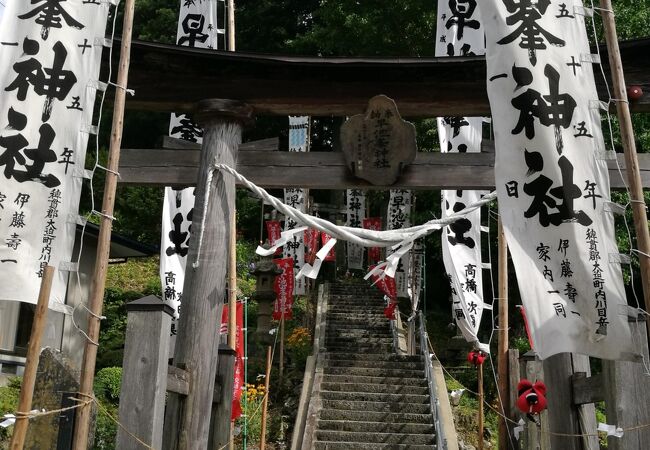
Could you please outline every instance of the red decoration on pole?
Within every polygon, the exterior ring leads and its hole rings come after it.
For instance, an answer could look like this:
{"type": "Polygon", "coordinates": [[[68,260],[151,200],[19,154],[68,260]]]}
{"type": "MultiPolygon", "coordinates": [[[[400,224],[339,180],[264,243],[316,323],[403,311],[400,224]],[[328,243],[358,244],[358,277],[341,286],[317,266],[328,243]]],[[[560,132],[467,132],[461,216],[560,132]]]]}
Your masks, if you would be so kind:
{"type": "Polygon", "coordinates": [[[468,354],[467,358],[468,362],[475,366],[478,366],[483,364],[485,360],[487,355],[481,351],[479,350],[473,350],[468,353],[468,354]]]}
{"type": "Polygon", "coordinates": [[[545,397],[546,391],[546,387],[544,383],[540,381],[536,381],[533,385],[528,379],[522,379],[518,385],[518,398],[516,404],[518,409],[522,412],[529,415],[539,414],[541,412],[547,407],[547,401],[545,397]]]}
{"type": "MultiPolygon", "coordinates": [[[[234,421],[242,415],[241,401],[242,388],[244,384],[244,349],[243,326],[243,304],[238,302],[236,308],[236,325],[235,360],[234,373],[233,396],[232,404],[231,421],[234,421]]],[[[220,334],[228,334],[229,310],[228,304],[225,304],[223,309],[220,334]]]]}
{"type": "MultiPolygon", "coordinates": [[[[363,227],[367,230],[381,231],[381,217],[370,217],[363,219],[363,227]]],[[[373,264],[378,262],[381,258],[381,249],[378,247],[368,247],[368,265],[373,264]]]]}
{"type": "Polygon", "coordinates": [[[388,305],[384,310],[384,314],[388,320],[395,320],[395,313],[397,305],[397,301],[391,301],[388,305]]]}
{"type": "Polygon", "coordinates": [[[273,285],[273,289],[275,292],[275,302],[273,305],[273,320],[281,320],[284,313],[284,320],[290,320],[294,317],[292,316],[293,300],[293,282],[294,278],[293,269],[293,258],[284,258],[280,259],[274,259],[273,262],[282,270],[282,274],[275,277],[275,282],[273,285]]]}
{"type": "MultiPolygon", "coordinates": [[[[324,261],[336,261],[336,252],[334,248],[334,246],[328,253],[324,259],[324,261]]],[[[324,247],[331,238],[331,236],[324,232],[321,232],[321,236],[322,244],[324,247]]]]}
{"type": "Polygon", "coordinates": [[[305,261],[310,264],[313,264],[316,258],[316,255],[319,249],[319,241],[320,233],[318,230],[309,228],[304,233],[304,240],[307,252],[305,257],[305,261]]]}
{"type": "Polygon", "coordinates": [[[643,90],[641,86],[629,86],[627,89],[628,98],[632,101],[636,101],[642,98],[644,93],[643,94],[643,90]]]}
{"type": "MultiPolygon", "coordinates": [[[[371,279],[374,285],[378,287],[382,292],[394,302],[396,301],[397,297],[397,291],[395,279],[391,277],[386,276],[380,279],[379,275],[372,275],[371,279]]],[[[370,266],[370,272],[376,267],[374,266],[370,266]]]]}
{"type": "Polygon", "coordinates": [[[531,350],[535,349],[534,348],[533,343],[531,336],[527,318],[525,310],[523,306],[521,305],[516,306],[519,310],[522,316],[528,340],[531,350]]]}

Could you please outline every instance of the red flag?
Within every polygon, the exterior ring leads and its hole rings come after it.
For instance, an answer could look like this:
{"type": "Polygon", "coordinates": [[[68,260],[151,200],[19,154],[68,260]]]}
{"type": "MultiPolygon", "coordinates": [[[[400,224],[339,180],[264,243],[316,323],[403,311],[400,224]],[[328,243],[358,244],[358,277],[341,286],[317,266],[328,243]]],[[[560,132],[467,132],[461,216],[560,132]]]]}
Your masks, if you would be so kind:
{"type": "MultiPolygon", "coordinates": [[[[368,230],[381,231],[382,226],[380,217],[374,217],[370,218],[363,218],[363,228],[368,230]]],[[[368,263],[371,264],[379,262],[380,258],[380,247],[373,247],[368,249],[368,263]]]]}
{"type": "Polygon", "coordinates": [[[285,258],[281,259],[274,259],[273,262],[284,272],[276,277],[274,285],[274,290],[276,294],[276,299],[274,305],[273,320],[280,320],[284,314],[284,320],[292,320],[292,314],[293,295],[294,285],[294,262],[293,258],[285,258]]]}
{"type": "MultiPolygon", "coordinates": [[[[280,239],[281,235],[281,225],[279,221],[266,221],[267,236],[270,244],[272,247],[276,241],[280,239]]],[[[278,248],[275,254],[281,254],[283,248],[278,248]]]]}
{"type": "MultiPolygon", "coordinates": [[[[328,253],[324,259],[324,261],[336,261],[336,252],[334,247],[332,247],[332,248],[328,253]]],[[[323,232],[321,232],[321,238],[322,244],[324,247],[331,238],[327,233],[323,232]]]]}
{"type": "Polygon", "coordinates": [[[318,230],[309,228],[304,233],[304,239],[305,245],[308,249],[305,261],[310,264],[313,264],[316,258],[316,255],[319,249],[319,238],[320,234],[318,230]]]}
{"type": "MultiPolygon", "coordinates": [[[[243,304],[238,302],[236,306],[236,329],[235,356],[234,377],[232,405],[231,420],[233,421],[240,417],[242,413],[241,402],[242,388],[244,384],[244,367],[243,363],[244,357],[243,317],[243,304]]],[[[221,333],[227,332],[229,316],[228,309],[228,305],[224,305],[222,314],[221,333]]]]}
{"type": "MultiPolygon", "coordinates": [[[[379,275],[372,275],[371,280],[384,294],[394,301],[397,299],[397,290],[395,280],[393,277],[385,276],[384,278],[380,279],[379,275]]],[[[371,272],[375,267],[374,265],[369,268],[371,272]]]]}

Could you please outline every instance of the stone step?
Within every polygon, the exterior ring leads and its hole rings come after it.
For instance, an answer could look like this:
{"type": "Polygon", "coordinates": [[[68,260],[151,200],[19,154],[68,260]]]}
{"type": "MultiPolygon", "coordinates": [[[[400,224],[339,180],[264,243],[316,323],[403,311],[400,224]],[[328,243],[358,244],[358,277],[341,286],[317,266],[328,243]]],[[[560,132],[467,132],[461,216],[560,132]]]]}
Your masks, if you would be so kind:
{"type": "Polygon", "coordinates": [[[347,392],[372,393],[408,395],[424,395],[428,396],[428,389],[426,386],[408,385],[376,384],[346,383],[332,382],[322,382],[321,387],[322,391],[332,391],[347,392]]]}
{"type": "Polygon", "coordinates": [[[432,416],[429,411],[423,414],[411,413],[398,413],[384,412],[362,411],[328,409],[320,411],[319,420],[348,421],[368,421],[390,423],[408,423],[431,424],[433,420],[432,416]]]}
{"type": "Polygon", "coordinates": [[[392,333],[389,329],[379,330],[353,329],[331,329],[331,328],[326,331],[326,336],[357,337],[385,337],[387,336],[392,337],[392,333]]]}
{"type": "Polygon", "coordinates": [[[350,329],[358,329],[373,328],[384,327],[390,330],[390,323],[384,316],[380,319],[361,319],[339,320],[331,320],[329,317],[326,321],[327,329],[342,329],[343,327],[347,327],[350,329]]]}
{"type": "Polygon", "coordinates": [[[324,350],[332,353],[342,352],[344,353],[352,351],[372,353],[390,353],[394,351],[393,345],[359,345],[347,344],[343,345],[333,344],[326,344],[324,350]]]}
{"type": "Polygon", "coordinates": [[[392,345],[393,341],[393,338],[389,336],[383,337],[334,337],[326,336],[325,343],[328,344],[340,345],[341,346],[350,344],[359,345],[371,344],[388,345],[392,345]]]}
{"type": "Polygon", "coordinates": [[[314,450],[431,450],[435,448],[430,445],[396,444],[370,443],[348,442],[316,441],[314,444],[314,450]]]}
{"type": "Polygon", "coordinates": [[[347,322],[340,322],[332,325],[331,321],[329,326],[326,331],[329,332],[333,330],[350,331],[361,330],[375,332],[390,332],[390,327],[388,321],[386,321],[380,324],[371,326],[366,323],[360,324],[355,324],[347,322]]]}
{"type": "MultiPolygon", "coordinates": [[[[412,356],[406,355],[391,354],[381,353],[377,354],[361,353],[347,353],[345,354],[337,353],[334,359],[351,360],[364,360],[387,361],[416,362],[422,361],[422,357],[417,355],[412,356]]],[[[329,357],[329,353],[322,353],[323,360],[327,360],[329,357]]]]}
{"type": "Polygon", "coordinates": [[[434,424],[429,423],[425,424],[421,423],[396,423],[361,421],[337,420],[326,420],[320,419],[318,422],[318,430],[341,431],[355,432],[378,433],[427,434],[435,434],[434,424]]]}
{"type": "Polygon", "coordinates": [[[408,434],[376,433],[352,432],[346,432],[322,430],[316,430],[316,439],[320,441],[343,442],[375,443],[398,444],[412,444],[419,445],[434,444],[436,437],[432,434],[408,434]]]}
{"type": "Polygon", "coordinates": [[[424,372],[421,370],[381,369],[358,367],[326,367],[323,369],[325,374],[332,375],[344,375],[359,376],[382,377],[409,378],[424,378],[424,372]]]}
{"type": "Polygon", "coordinates": [[[426,378],[422,377],[408,378],[400,376],[398,377],[376,376],[343,374],[333,374],[325,373],[323,376],[323,382],[332,383],[346,383],[369,384],[384,385],[407,386],[413,386],[428,387],[426,378]]]}
{"type": "Polygon", "coordinates": [[[393,369],[400,370],[406,369],[415,370],[424,370],[424,363],[421,361],[410,362],[400,361],[390,361],[368,360],[347,360],[340,358],[332,358],[325,361],[325,366],[330,367],[355,367],[359,368],[363,367],[370,368],[393,369]]]}
{"type": "Polygon", "coordinates": [[[331,391],[321,391],[320,395],[322,399],[327,400],[353,401],[364,402],[384,402],[392,404],[406,403],[411,404],[429,404],[429,395],[401,394],[372,393],[364,392],[353,392],[331,391]]]}
{"type": "Polygon", "coordinates": [[[359,411],[387,412],[392,413],[404,413],[427,414],[431,412],[429,403],[401,403],[379,402],[360,401],[348,400],[332,400],[322,399],[322,409],[329,409],[359,411]]]}

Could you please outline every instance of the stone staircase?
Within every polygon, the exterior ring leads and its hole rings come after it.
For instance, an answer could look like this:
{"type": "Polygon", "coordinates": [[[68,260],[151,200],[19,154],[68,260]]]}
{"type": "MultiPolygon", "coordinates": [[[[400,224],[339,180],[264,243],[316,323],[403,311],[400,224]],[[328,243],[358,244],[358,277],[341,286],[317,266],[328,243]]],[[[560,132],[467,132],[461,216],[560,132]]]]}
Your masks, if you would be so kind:
{"type": "Polygon", "coordinates": [[[356,284],[333,284],[329,286],[324,344],[325,352],[321,352],[322,374],[318,391],[320,408],[316,420],[312,441],[302,449],[326,450],[353,449],[415,450],[435,448],[435,432],[423,362],[420,356],[402,356],[395,354],[390,324],[383,314],[384,303],[382,297],[374,287],[362,283],[356,284]]]}

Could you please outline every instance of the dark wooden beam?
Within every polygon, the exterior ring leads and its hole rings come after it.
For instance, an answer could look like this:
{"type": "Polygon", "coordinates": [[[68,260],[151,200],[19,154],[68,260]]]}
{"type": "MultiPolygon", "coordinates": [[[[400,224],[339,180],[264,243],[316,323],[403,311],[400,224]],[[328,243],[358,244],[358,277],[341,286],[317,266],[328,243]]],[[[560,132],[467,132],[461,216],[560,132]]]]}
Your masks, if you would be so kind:
{"type": "Polygon", "coordinates": [[[576,405],[580,405],[599,402],[605,400],[605,390],[604,390],[602,374],[593,375],[588,377],[585,372],[577,372],[572,375],[573,403],[576,405]]]}
{"type": "MultiPolygon", "coordinates": [[[[449,189],[471,189],[486,190],[494,188],[494,155],[492,143],[488,142],[485,146],[486,152],[477,154],[459,153],[418,153],[415,162],[407,167],[396,184],[391,186],[373,186],[362,180],[353,177],[344,160],[342,153],[328,152],[295,153],[275,151],[241,151],[238,156],[237,171],[259,186],[269,188],[299,187],[313,189],[334,189],[359,188],[375,189],[402,188],[426,190],[449,189]]],[[[198,170],[199,150],[161,149],[143,150],[123,149],[120,162],[120,179],[123,184],[182,186],[196,185],[198,170]]],[[[643,186],[650,189],[650,154],[639,154],[643,186]]],[[[611,183],[613,189],[624,189],[615,161],[608,161],[611,183]]],[[[624,167],[623,157],[619,154],[619,163],[624,167]]]]}
{"type": "MultiPolygon", "coordinates": [[[[253,54],[208,50],[136,41],[132,45],[129,87],[135,89],[135,96],[128,98],[127,108],[157,111],[192,112],[197,101],[208,98],[224,98],[242,101],[252,106],[258,115],[281,115],[346,116],[364,112],[369,99],[378,94],[384,94],[394,99],[403,117],[470,116],[490,115],[486,88],[486,71],[484,57],[421,58],[327,58],[253,54]]],[[[646,93],[640,100],[632,104],[633,111],[650,112],[650,38],[620,43],[627,85],[641,85],[646,93]]],[[[598,73],[596,77],[601,98],[606,100],[606,86],[598,73]]],[[[606,48],[601,50],[603,63],[607,66],[606,48]]]]}

